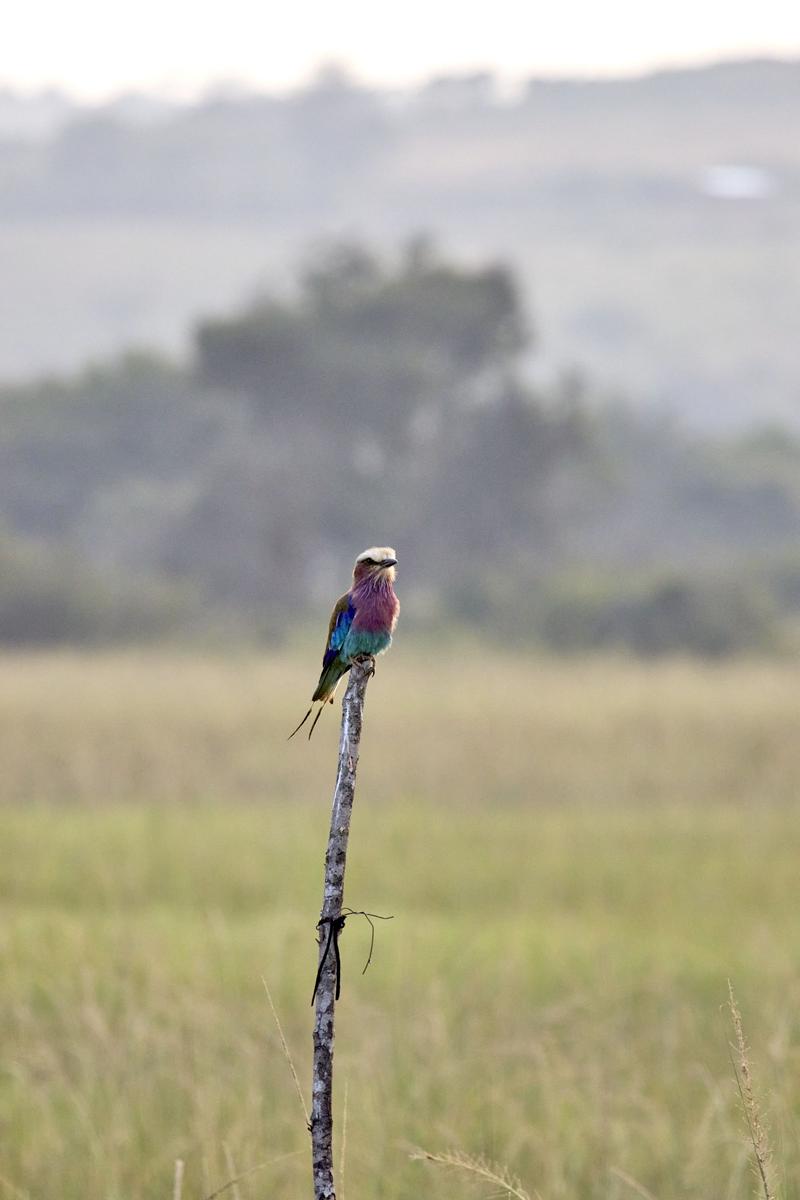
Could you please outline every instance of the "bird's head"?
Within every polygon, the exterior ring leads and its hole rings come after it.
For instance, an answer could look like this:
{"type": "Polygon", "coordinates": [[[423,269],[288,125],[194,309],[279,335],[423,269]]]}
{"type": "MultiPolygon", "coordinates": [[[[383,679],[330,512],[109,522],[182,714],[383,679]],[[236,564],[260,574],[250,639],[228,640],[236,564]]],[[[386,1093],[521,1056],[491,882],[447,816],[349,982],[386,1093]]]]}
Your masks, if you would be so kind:
{"type": "Polygon", "coordinates": [[[391,582],[395,579],[397,559],[393,547],[371,547],[360,554],[356,559],[353,574],[354,583],[359,584],[370,578],[379,579],[386,579],[391,582]]]}

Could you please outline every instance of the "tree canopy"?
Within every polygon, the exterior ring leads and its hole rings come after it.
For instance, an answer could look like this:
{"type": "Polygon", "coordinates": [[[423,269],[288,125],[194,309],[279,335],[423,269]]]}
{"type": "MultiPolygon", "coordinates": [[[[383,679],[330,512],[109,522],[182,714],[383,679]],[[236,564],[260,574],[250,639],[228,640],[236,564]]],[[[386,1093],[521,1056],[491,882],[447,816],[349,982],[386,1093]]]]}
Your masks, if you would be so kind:
{"type": "Polygon", "coordinates": [[[800,447],[791,436],[767,432],[734,441],[697,440],[668,422],[603,402],[576,376],[540,389],[528,381],[535,345],[514,275],[504,264],[453,265],[420,238],[393,258],[381,258],[359,244],[329,245],[309,259],[292,292],[265,294],[232,313],[204,318],[196,326],[190,359],[181,365],[139,353],[86,371],[78,377],[0,390],[0,511],[6,591],[0,601],[0,638],[131,636],[177,627],[184,633],[211,625],[278,635],[338,594],[355,551],[381,541],[398,546],[408,625],[478,626],[485,634],[544,641],[558,647],[628,644],[641,653],[687,648],[713,653],[771,643],[776,616],[800,607],[795,545],[800,521],[800,447]]]}

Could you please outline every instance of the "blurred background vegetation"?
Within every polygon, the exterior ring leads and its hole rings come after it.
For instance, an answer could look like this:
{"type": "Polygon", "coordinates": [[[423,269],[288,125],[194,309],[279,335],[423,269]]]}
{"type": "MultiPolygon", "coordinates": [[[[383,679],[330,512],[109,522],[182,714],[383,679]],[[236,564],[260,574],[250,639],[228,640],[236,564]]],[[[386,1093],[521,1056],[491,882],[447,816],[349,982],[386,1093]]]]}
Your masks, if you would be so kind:
{"type": "Polygon", "coordinates": [[[439,635],[480,630],[485,637],[568,652],[622,647],[643,655],[685,651],[711,656],[794,647],[800,600],[800,382],[796,349],[798,211],[800,90],[794,62],[754,60],[605,81],[531,80],[506,97],[490,73],[442,77],[403,92],[366,88],[331,66],[293,94],[269,95],[231,86],[184,105],[151,95],[124,95],[92,108],[55,93],[0,95],[0,307],[0,642],[281,639],[290,628],[317,619],[344,586],[353,552],[369,543],[391,541],[401,556],[404,629],[439,635]]]}
{"type": "Polygon", "coordinates": [[[290,289],[264,293],[228,312],[198,317],[187,356],[129,352],[74,374],[0,388],[0,639],[8,643],[132,641],[157,637],[277,639],[320,612],[343,589],[354,550],[379,540],[393,543],[401,555],[405,629],[429,633],[479,630],[487,637],[564,651],[624,647],[642,655],[688,650],[711,656],[792,646],[800,602],[800,431],[754,420],[748,429],[698,430],[665,410],[601,392],[588,375],[569,372],[546,384],[531,378],[539,343],[514,270],[500,263],[468,265],[450,260],[421,235],[383,255],[361,243],[326,242],[307,254],[290,289]]]}

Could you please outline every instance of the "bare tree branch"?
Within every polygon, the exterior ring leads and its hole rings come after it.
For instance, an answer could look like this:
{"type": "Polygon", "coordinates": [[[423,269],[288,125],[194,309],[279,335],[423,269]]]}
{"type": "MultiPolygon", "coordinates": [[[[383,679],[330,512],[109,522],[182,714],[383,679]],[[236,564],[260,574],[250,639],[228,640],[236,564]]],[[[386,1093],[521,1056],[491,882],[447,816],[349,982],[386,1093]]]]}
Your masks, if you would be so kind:
{"type": "Polygon", "coordinates": [[[353,665],[343,703],[338,765],[325,867],[323,900],[319,923],[318,976],[315,997],[311,1125],[314,1200],[335,1200],[333,1153],[333,1066],[335,1007],[338,989],[338,936],[343,925],[342,916],[347,849],[355,787],[366,688],[371,674],[370,664],[356,661],[353,665]]]}

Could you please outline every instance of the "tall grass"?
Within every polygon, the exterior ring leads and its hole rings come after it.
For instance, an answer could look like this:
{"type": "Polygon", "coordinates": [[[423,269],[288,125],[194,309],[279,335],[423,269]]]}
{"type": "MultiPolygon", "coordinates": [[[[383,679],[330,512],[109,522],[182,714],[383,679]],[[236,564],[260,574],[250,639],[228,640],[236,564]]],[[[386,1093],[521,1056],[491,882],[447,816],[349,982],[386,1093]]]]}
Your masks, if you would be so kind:
{"type": "MultiPolygon", "coordinates": [[[[396,917],[379,928],[372,966],[361,976],[370,931],[351,922],[341,940],[344,968],[336,1077],[348,1080],[347,1200],[447,1200],[501,1189],[463,1166],[477,1163],[544,1200],[705,1197],[741,1200],[753,1191],[722,1007],[733,977],[770,1106],[785,1196],[798,1191],[800,875],[795,671],[782,666],[527,662],[466,655],[441,662],[437,688],[416,696],[414,662],[399,654],[381,663],[370,693],[348,879],[348,903],[396,917]],[[414,1145],[460,1158],[457,1175],[410,1159],[414,1145]]],[[[0,662],[0,735],[5,805],[0,806],[0,1043],[0,1196],[41,1200],[144,1200],[174,1194],[176,1160],[183,1161],[182,1200],[207,1197],[235,1178],[240,1198],[308,1196],[307,1131],[262,979],[267,980],[302,1090],[308,1080],[312,949],[337,734],[333,715],[308,747],[283,742],[308,691],[308,662],[295,657],[224,660],[128,655],[89,658],[61,654],[0,662]]]]}
{"type": "Polygon", "coordinates": [[[749,1052],[745,1038],[741,1014],[734,994],[733,985],[728,981],[729,1005],[736,1041],[736,1058],[732,1058],[733,1070],[752,1147],[755,1170],[760,1188],[763,1192],[764,1200],[775,1200],[774,1167],[771,1148],[754,1087],[749,1052]]]}

